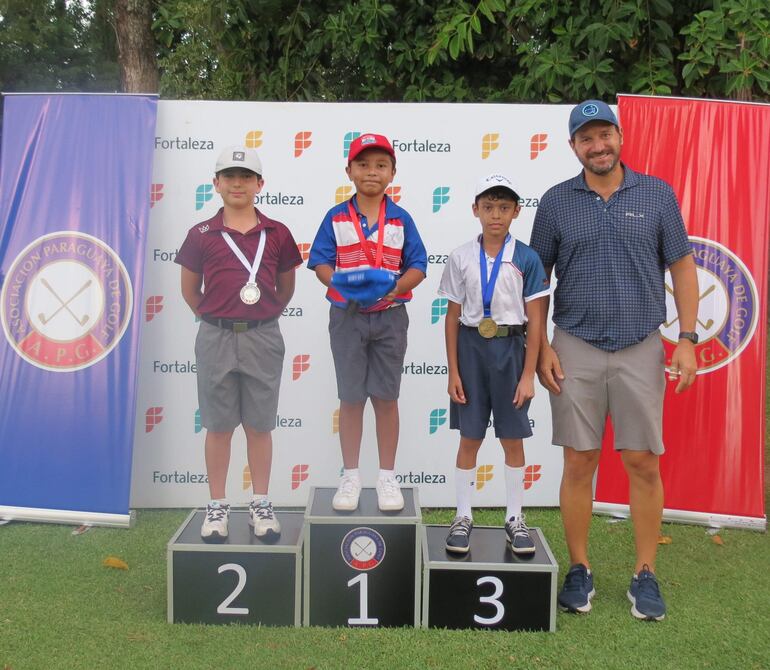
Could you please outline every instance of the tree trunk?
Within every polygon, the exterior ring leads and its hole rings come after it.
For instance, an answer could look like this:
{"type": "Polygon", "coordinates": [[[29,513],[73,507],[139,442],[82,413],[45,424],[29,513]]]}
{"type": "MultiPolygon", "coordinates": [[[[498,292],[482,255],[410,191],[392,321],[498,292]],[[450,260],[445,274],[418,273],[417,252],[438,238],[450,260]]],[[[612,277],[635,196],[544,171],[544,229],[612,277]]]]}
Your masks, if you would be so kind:
{"type": "Polygon", "coordinates": [[[156,45],[151,31],[152,19],[152,0],[116,0],[115,8],[116,33],[118,49],[118,60],[121,72],[122,90],[127,93],[157,93],[159,88],[159,75],[156,54],[156,45]]]}

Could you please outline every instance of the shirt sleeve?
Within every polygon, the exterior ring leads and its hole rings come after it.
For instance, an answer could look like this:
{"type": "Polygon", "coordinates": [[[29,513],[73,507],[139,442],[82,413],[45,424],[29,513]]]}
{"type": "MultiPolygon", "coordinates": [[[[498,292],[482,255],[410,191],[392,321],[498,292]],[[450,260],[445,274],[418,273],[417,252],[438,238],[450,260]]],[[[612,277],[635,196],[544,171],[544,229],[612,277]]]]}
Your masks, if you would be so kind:
{"type": "Polygon", "coordinates": [[[466,288],[462,272],[459,261],[459,256],[456,252],[452,252],[443,271],[438,290],[438,294],[454,302],[462,305],[465,299],[466,288]]]}
{"type": "Polygon", "coordinates": [[[404,232],[404,244],[402,252],[402,263],[403,271],[414,268],[427,275],[427,252],[416,226],[411,216],[406,213],[403,218],[404,232]]]}
{"type": "Polygon", "coordinates": [[[666,183],[665,187],[668,192],[663,204],[661,224],[661,253],[666,266],[693,252],[685,227],[680,208],[673,190],[666,183]]]}
{"type": "Polygon", "coordinates": [[[203,255],[200,240],[201,234],[194,228],[188,232],[185,240],[176,255],[174,262],[181,265],[194,273],[203,274],[203,255]]]}
{"type": "Polygon", "coordinates": [[[539,257],[543,266],[554,267],[557,255],[558,239],[551,221],[547,192],[541,200],[536,212],[529,245],[539,257]]]}
{"type": "Polygon", "coordinates": [[[337,246],[332,223],[331,209],[324,218],[317,232],[310,250],[307,267],[312,270],[319,265],[329,265],[336,270],[337,254],[337,246]]]}
{"type": "Polygon", "coordinates": [[[525,302],[546,296],[550,294],[550,289],[549,282],[542,263],[537,253],[531,249],[527,249],[528,252],[525,259],[523,295],[525,302]]]}
{"type": "Polygon", "coordinates": [[[303,261],[296,242],[290,230],[285,227],[283,240],[280,247],[277,272],[282,273],[291,270],[302,264],[303,261]]]}

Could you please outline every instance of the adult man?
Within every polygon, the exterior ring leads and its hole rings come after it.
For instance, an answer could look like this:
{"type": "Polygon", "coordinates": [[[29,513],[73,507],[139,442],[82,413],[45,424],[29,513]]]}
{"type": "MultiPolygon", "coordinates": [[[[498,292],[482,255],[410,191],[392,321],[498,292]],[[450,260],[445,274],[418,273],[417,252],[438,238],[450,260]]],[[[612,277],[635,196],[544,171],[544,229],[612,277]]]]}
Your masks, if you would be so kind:
{"type": "Polygon", "coordinates": [[[670,186],[656,178],[635,172],[620,162],[623,133],[613,112],[603,101],[589,100],[574,107],[569,118],[570,146],[583,166],[581,174],[548,190],[540,201],[529,245],[540,255],[548,277],[553,267],[558,281],[554,299],[554,340],[549,345],[544,333],[538,367],[539,380],[550,392],[553,422],[553,444],[564,448],[564,469],[560,492],[560,504],[571,565],[558,599],[561,607],[572,612],[589,612],[595,591],[588,556],[588,538],[592,509],[592,480],[598,464],[607,413],[612,417],[615,441],[629,479],[629,498],[636,545],[636,566],[628,593],[635,618],[661,620],[667,611],[655,577],[655,561],[663,504],[663,489],[659,471],[659,456],[662,452],[662,409],[665,386],[664,355],[658,328],[666,319],[664,268],[669,266],[677,312],[682,331],[669,368],[679,394],[694,382],[697,368],[694,349],[698,298],[696,269],[678,203],[670,186]]]}

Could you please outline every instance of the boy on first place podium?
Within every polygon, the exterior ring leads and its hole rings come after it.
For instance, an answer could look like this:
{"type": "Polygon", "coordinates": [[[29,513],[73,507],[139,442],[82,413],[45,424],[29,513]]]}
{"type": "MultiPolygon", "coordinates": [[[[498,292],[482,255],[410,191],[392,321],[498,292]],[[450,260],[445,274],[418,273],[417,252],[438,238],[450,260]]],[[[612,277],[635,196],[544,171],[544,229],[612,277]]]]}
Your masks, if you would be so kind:
{"type": "Polygon", "coordinates": [[[541,262],[535,251],[509,235],[510,226],[520,211],[519,198],[509,178],[494,173],[479,181],[472,210],[481,223],[482,234],[451,252],[437,291],[449,300],[445,323],[445,332],[450,403],[450,428],[460,430],[460,442],[456,461],[455,480],[457,512],[446,540],[446,551],[463,554],[469,551],[473,523],[471,497],[475,482],[477,453],[483,442],[491,412],[494,417],[495,436],[500,440],[505,456],[506,509],[505,528],[507,542],[515,554],[532,554],[535,548],[522,512],[525,462],[522,438],[532,436],[527,412],[534,390],[534,379],[540,342],[541,316],[550,287],[541,262]]]}

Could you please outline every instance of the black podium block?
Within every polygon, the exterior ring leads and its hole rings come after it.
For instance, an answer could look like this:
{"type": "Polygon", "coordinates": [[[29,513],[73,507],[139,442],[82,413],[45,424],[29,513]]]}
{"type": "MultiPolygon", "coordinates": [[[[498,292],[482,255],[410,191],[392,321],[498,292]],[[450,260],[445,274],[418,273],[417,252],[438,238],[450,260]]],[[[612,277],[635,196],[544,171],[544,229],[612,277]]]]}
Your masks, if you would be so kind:
{"type": "Polygon", "coordinates": [[[400,512],[379,512],[376,491],[370,488],[363,489],[357,510],[347,513],[334,511],[332,507],[334,488],[313,488],[311,492],[305,517],[304,608],[303,624],[307,625],[330,626],[419,626],[420,549],[418,532],[421,516],[416,489],[402,488],[406,507],[400,512]]]}
{"type": "Polygon", "coordinates": [[[423,593],[423,626],[434,628],[442,627],[455,629],[480,628],[511,630],[555,631],[558,566],[540,528],[529,529],[537,551],[528,557],[515,556],[507,545],[503,527],[474,527],[471,536],[470,551],[464,555],[448,553],[444,547],[449,526],[424,526],[422,530],[422,546],[424,566],[423,593]]]}
{"type": "Polygon", "coordinates": [[[301,512],[275,511],[281,525],[281,533],[276,542],[268,543],[254,537],[247,510],[231,510],[228,540],[221,544],[205,544],[199,536],[205,510],[195,510],[188,517],[170,541],[167,548],[168,598],[168,621],[172,623],[234,623],[291,626],[299,626],[301,621],[301,567],[304,517],[301,512]]]}

